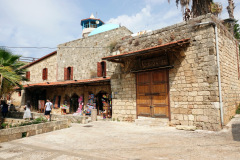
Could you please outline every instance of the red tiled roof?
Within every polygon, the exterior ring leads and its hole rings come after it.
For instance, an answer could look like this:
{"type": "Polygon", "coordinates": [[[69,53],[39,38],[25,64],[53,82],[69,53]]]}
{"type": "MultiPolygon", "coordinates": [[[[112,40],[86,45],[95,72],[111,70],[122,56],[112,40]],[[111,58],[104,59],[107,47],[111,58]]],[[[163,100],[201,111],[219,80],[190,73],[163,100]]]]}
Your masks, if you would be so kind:
{"type": "Polygon", "coordinates": [[[167,47],[169,47],[179,45],[181,46],[183,44],[190,43],[190,38],[186,38],[188,39],[183,39],[176,41],[160,45],[152,47],[139,50],[130,52],[124,53],[117,55],[105,57],[102,58],[102,60],[107,60],[116,59],[124,57],[126,57],[139,54],[149,51],[157,49],[162,49],[160,48],[165,49],[167,47]]]}
{"type": "Polygon", "coordinates": [[[57,51],[53,51],[55,52],[52,52],[42,57],[37,60],[26,65],[21,68],[26,68],[33,65],[34,64],[39,62],[45,59],[46,58],[47,58],[57,53],[57,51]]]}
{"type": "Polygon", "coordinates": [[[99,82],[110,81],[110,77],[102,78],[103,77],[99,78],[88,79],[80,80],[72,80],[68,81],[54,82],[46,82],[42,83],[28,84],[23,86],[24,88],[38,86],[57,86],[64,85],[77,84],[92,83],[99,82]]]}

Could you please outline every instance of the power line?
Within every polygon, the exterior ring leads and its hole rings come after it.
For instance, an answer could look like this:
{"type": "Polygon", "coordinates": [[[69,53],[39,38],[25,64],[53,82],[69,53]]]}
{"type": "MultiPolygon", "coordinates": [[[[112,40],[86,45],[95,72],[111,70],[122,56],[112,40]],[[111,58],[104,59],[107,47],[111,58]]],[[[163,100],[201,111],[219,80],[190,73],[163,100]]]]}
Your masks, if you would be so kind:
{"type": "Polygon", "coordinates": [[[66,46],[58,47],[20,47],[6,46],[0,46],[0,47],[5,48],[20,48],[35,49],[50,49],[65,48],[107,48],[107,46],[105,47],[84,47],[80,46],[76,47],[70,47],[66,46]]]}

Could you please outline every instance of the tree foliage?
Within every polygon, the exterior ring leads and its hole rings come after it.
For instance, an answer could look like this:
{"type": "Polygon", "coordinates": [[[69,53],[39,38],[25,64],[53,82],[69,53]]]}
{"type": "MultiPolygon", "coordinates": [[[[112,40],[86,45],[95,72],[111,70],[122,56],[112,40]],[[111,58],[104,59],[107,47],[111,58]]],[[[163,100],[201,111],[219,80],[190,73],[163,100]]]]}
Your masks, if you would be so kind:
{"type": "Polygon", "coordinates": [[[9,93],[17,86],[21,87],[20,82],[23,80],[25,80],[25,69],[21,68],[24,64],[24,63],[18,61],[18,60],[20,57],[20,56],[12,54],[9,50],[2,48],[0,48],[0,97],[9,93]]]}
{"type": "Polygon", "coordinates": [[[240,27],[238,23],[237,22],[238,22],[237,20],[235,24],[234,27],[234,35],[236,39],[240,40],[240,27]]]}
{"type": "MultiPolygon", "coordinates": [[[[234,36],[239,42],[240,43],[240,27],[238,23],[237,22],[239,21],[236,21],[234,27],[234,36]]],[[[240,53],[240,44],[239,45],[239,55],[240,53]]]]}
{"type": "MultiPolygon", "coordinates": [[[[177,8],[180,4],[182,8],[183,13],[184,12],[186,8],[190,8],[189,5],[192,4],[191,9],[192,16],[193,18],[196,17],[207,14],[208,13],[212,13],[216,15],[217,15],[222,11],[222,7],[220,3],[214,3],[213,0],[177,0],[175,1],[177,6],[177,8]]],[[[167,1],[170,2],[170,0],[167,1]]]]}

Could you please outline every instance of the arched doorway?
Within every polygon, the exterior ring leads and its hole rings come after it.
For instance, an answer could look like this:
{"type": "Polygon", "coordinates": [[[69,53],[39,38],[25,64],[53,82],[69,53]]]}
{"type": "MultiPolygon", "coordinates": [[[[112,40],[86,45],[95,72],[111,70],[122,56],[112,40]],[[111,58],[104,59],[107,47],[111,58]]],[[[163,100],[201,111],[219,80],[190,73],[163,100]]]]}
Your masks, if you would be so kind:
{"type": "Polygon", "coordinates": [[[79,97],[76,93],[74,93],[71,98],[70,101],[70,112],[72,113],[77,111],[79,105],[78,101],[79,97]]]}

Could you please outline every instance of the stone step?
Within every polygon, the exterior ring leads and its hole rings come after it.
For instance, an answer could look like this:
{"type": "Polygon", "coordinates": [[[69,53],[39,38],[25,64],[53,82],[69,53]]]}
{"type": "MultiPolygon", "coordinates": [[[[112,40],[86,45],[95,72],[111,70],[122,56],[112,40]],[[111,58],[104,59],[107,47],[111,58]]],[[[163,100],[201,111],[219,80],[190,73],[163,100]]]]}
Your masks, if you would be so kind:
{"type": "Polygon", "coordinates": [[[138,119],[135,120],[135,124],[141,126],[146,126],[155,127],[153,126],[160,127],[165,127],[169,126],[169,119],[167,118],[158,118],[144,117],[140,117],[139,115],[138,119]]]}

